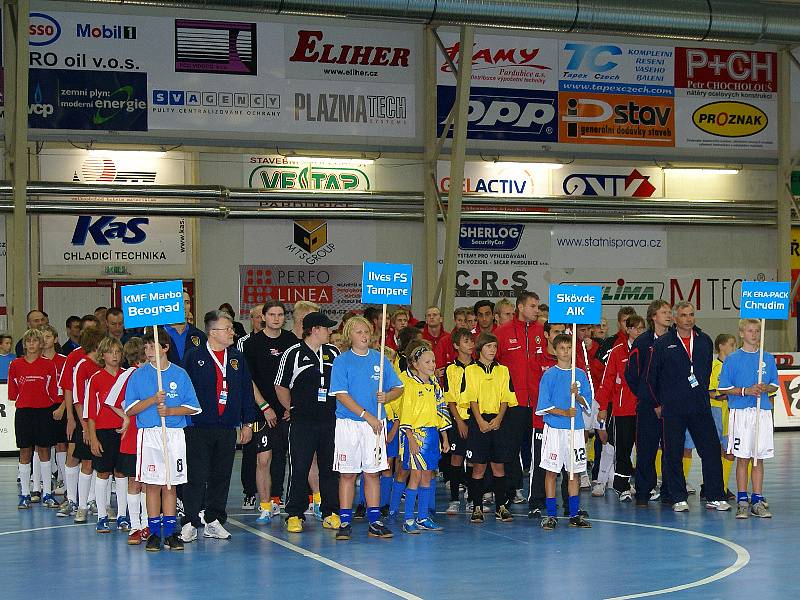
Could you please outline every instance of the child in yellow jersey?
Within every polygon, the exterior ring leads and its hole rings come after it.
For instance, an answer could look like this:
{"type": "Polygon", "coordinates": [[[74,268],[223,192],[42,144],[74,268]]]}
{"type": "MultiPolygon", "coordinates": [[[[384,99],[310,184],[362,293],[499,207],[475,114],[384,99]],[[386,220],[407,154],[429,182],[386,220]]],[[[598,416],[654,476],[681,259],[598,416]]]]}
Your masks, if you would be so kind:
{"type": "Polygon", "coordinates": [[[476,341],[477,361],[466,368],[459,405],[470,410],[466,456],[473,466],[472,477],[469,483],[469,495],[474,505],[470,523],[484,523],[482,505],[484,478],[487,462],[491,465],[496,506],[496,519],[502,522],[509,522],[514,520],[504,503],[506,496],[506,483],[504,465],[511,457],[514,451],[509,446],[508,423],[504,419],[508,407],[517,406],[516,398],[508,369],[495,361],[498,344],[497,339],[493,334],[484,332],[479,335],[476,341]]]}
{"type": "Polygon", "coordinates": [[[466,453],[469,413],[468,408],[459,405],[466,367],[473,363],[472,357],[475,347],[475,341],[470,331],[465,328],[459,328],[451,333],[452,344],[457,353],[457,359],[445,367],[443,379],[443,388],[445,399],[454,424],[453,432],[450,436],[450,469],[449,478],[451,495],[446,514],[455,516],[460,510],[460,485],[467,482],[464,476],[464,457],[466,453]]]}
{"type": "Polygon", "coordinates": [[[406,488],[404,533],[417,534],[423,531],[441,531],[442,527],[435,523],[429,515],[432,476],[441,456],[441,447],[448,447],[448,437],[446,431],[451,425],[443,394],[435,375],[435,358],[429,344],[415,346],[407,355],[408,370],[399,377],[405,386],[400,401],[400,454],[404,469],[409,472],[408,484],[406,488]],[[414,507],[417,500],[419,505],[417,519],[414,521],[414,507]]]}
{"type": "MultiPolygon", "coordinates": [[[[729,412],[727,400],[727,395],[718,391],[720,375],[724,360],[736,350],[736,337],[731,334],[720,334],[715,339],[714,345],[717,356],[713,361],[709,384],[711,409],[721,446],[723,477],[723,487],[728,500],[736,499],[736,495],[732,493],[728,487],[728,483],[733,463],[733,455],[727,453],[727,445],[729,412]]],[[[701,497],[704,497],[704,486],[701,486],[701,497]]]]}

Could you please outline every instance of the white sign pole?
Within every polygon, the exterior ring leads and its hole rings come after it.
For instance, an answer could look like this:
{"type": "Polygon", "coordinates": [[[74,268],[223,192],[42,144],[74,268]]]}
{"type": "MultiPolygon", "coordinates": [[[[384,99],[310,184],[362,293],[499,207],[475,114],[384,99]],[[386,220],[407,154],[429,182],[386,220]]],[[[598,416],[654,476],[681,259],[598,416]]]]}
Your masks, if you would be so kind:
{"type": "MultiPolygon", "coordinates": [[[[574,437],[575,421],[575,417],[571,415],[570,420],[570,468],[569,472],[570,476],[570,480],[574,479],[575,459],[574,437]]],[[[577,324],[573,322],[572,329],[571,365],[571,385],[575,383],[576,379],[576,336],[577,324]]],[[[576,405],[576,395],[571,391],[571,409],[575,409],[576,405]]]]}
{"type": "MultiPolygon", "coordinates": [[[[379,375],[379,392],[383,391],[384,369],[385,344],[386,332],[387,304],[383,302],[382,307],[381,336],[380,352],[379,375]]],[[[376,436],[375,455],[376,463],[380,462],[382,458],[381,436],[386,434],[382,429],[376,436]]],[[[377,419],[381,420],[382,405],[379,401],[377,404],[377,419]]]]}
{"type": "MultiPolygon", "coordinates": [[[[756,414],[755,435],[753,467],[758,465],[758,450],[760,427],[761,393],[757,393],[756,414]]],[[[761,318],[760,321],[760,332],[759,355],[758,363],[757,367],[758,375],[757,381],[758,385],[762,384],[762,369],[764,349],[765,323],[765,319],[761,318]]]]}
{"type": "MultiPolygon", "coordinates": [[[[162,443],[164,455],[166,486],[169,491],[171,488],[170,478],[169,457],[167,443],[166,426],[165,417],[161,416],[161,421],[162,443]]],[[[161,358],[160,360],[161,348],[158,327],[153,325],[154,339],[154,343],[156,355],[157,384],[159,393],[163,390],[161,367],[161,358]]]]}

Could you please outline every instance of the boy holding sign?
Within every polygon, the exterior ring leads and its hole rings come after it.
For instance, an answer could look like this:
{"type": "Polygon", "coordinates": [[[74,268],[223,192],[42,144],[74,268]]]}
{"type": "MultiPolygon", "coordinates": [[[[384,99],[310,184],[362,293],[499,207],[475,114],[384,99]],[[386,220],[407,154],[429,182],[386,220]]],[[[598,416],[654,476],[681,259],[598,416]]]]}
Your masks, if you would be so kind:
{"type": "Polygon", "coordinates": [[[740,320],[739,331],[743,347],[733,353],[723,362],[718,391],[727,394],[729,410],[728,443],[727,451],[737,458],[736,472],[737,488],[737,519],[748,519],[748,509],[755,516],[769,519],[772,515],[768,510],[762,494],[764,472],[763,459],[774,457],[772,410],[770,398],[778,389],[778,375],[774,357],[765,351],[761,360],[759,354],[761,342],[761,324],[759,319],[746,318],[740,320]],[[751,506],[748,505],[748,468],[752,461],[752,491],[751,506]],[[756,438],[756,423],[758,419],[758,438],[756,438]],[[760,395],[760,408],[756,405],[760,395]]]}
{"type": "Polygon", "coordinates": [[[186,449],[183,429],[188,423],[187,416],[201,413],[201,409],[192,384],[186,372],[166,359],[171,338],[160,327],[155,336],[151,327],[143,338],[148,364],[136,370],[129,378],[125,396],[125,413],[136,416],[136,424],[138,429],[136,477],[138,481],[147,484],[146,494],[149,535],[146,545],[146,551],[160,551],[163,536],[166,548],[183,551],[183,543],[177,533],[176,486],[187,482],[186,449]],[[162,426],[166,426],[166,436],[162,431],[162,426]]]}

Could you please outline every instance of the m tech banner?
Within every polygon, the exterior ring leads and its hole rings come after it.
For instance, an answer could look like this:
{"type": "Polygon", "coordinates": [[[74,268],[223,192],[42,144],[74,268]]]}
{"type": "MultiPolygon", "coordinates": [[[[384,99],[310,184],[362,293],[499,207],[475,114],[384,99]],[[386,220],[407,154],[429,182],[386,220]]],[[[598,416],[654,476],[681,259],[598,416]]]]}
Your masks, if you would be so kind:
{"type": "Polygon", "coordinates": [[[714,148],[740,150],[775,150],[777,146],[777,53],[771,52],[677,47],[676,52],[675,77],[676,97],[676,146],[687,148],[714,148]]]}
{"type": "Polygon", "coordinates": [[[605,226],[577,225],[554,225],[551,231],[550,264],[554,267],[569,268],[578,265],[582,268],[589,267],[606,268],[610,265],[621,267],[638,267],[643,268],[660,266],[665,267],[667,263],[667,238],[666,227],[658,226],[605,226]]]}
{"type": "Polygon", "coordinates": [[[129,328],[135,328],[184,322],[183,282],[178,280],[126,286],[120,289],[125,325],[129,328]]]}

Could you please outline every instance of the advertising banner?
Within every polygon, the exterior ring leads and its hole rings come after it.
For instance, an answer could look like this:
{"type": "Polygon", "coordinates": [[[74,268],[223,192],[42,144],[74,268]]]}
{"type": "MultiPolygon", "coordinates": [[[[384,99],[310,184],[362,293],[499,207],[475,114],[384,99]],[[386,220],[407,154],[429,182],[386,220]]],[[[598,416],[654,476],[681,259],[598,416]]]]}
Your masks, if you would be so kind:
{"type": "Polygon", "coordinates": [[[566,165],[560,169],[553,170],[551,175],[552,181],[552,195],[613,197],[656,198],[664,197],[664,178],[662,169],[650,167],[617,167],[599,166],[593,167],[584,165],[578,166],[566,165]]]}
{"type": "Polygon", "coordinates": [[[240,313],[247,313],[253,306],[271,299],[279,300],[285,304],[287,309],[287,318],[290,318],[295,302],[303,300],[317,303],[328,316],[338,322],[347,312],[361,307],[362,265],[311,266],[293,265],[259,265],[240,265],[240,313]]]}
{"type": "Polygon", "coordinates": [[[8,385],[4,381],[0,386],[0,452],[17,452],[15,433],[15,403],[8,400],[8,385]]]}
{"type": "Polygon", "coordinates": [[[677,146],[685,148],[760,149],[774,150],[777,146],[777,54],[772,52],[677,47],[675,69],[677,146]]]}
{"type": "MultiPolygon", "coordinates": [[[[463,192],[499,196],[540,197],[550,195],[550,173],[549,169],[535,163],[515,163],[480,161],[465,162],[463,192]]],[[[437,182],[440,192],[448,193],[450,189],[450,161],[439,161],[437,165],[437,182]]]]}
{"type": "Polygon", "coordinates": [[[550,264],[554,267],[570,268],[575,266],[604,268],[611,264],[620,267],[639,267],[644,268],[665,267],[667,263],[667,236],[666,227],[661,226],[565,225],[553,225],[551,232],[550,264]]]}
{"type": "Polygon", "coordinates": [[[0,219],[0,327],[3,331],[7,331],[7,308],[6,285],[7,255],[6,228],[6,220],[4,215],[0,219]]]}
{"type": "Polygon", "coordinates": [[[375,167],[373,162],[346,159],[290,157],[278,155],[244,155],[244,187],[262,190],[308,190],[324,192],[353,192],[374,191],[375,167]]]}
{"type": "Polygon", "coordinates": [[[774,399],[774,425],[776,429],[787,428],[796,428],[800,427],[800,369],[796,368],[781,369],[779,364],[778,379],[779,377],[779,388],[774,399]]]}

